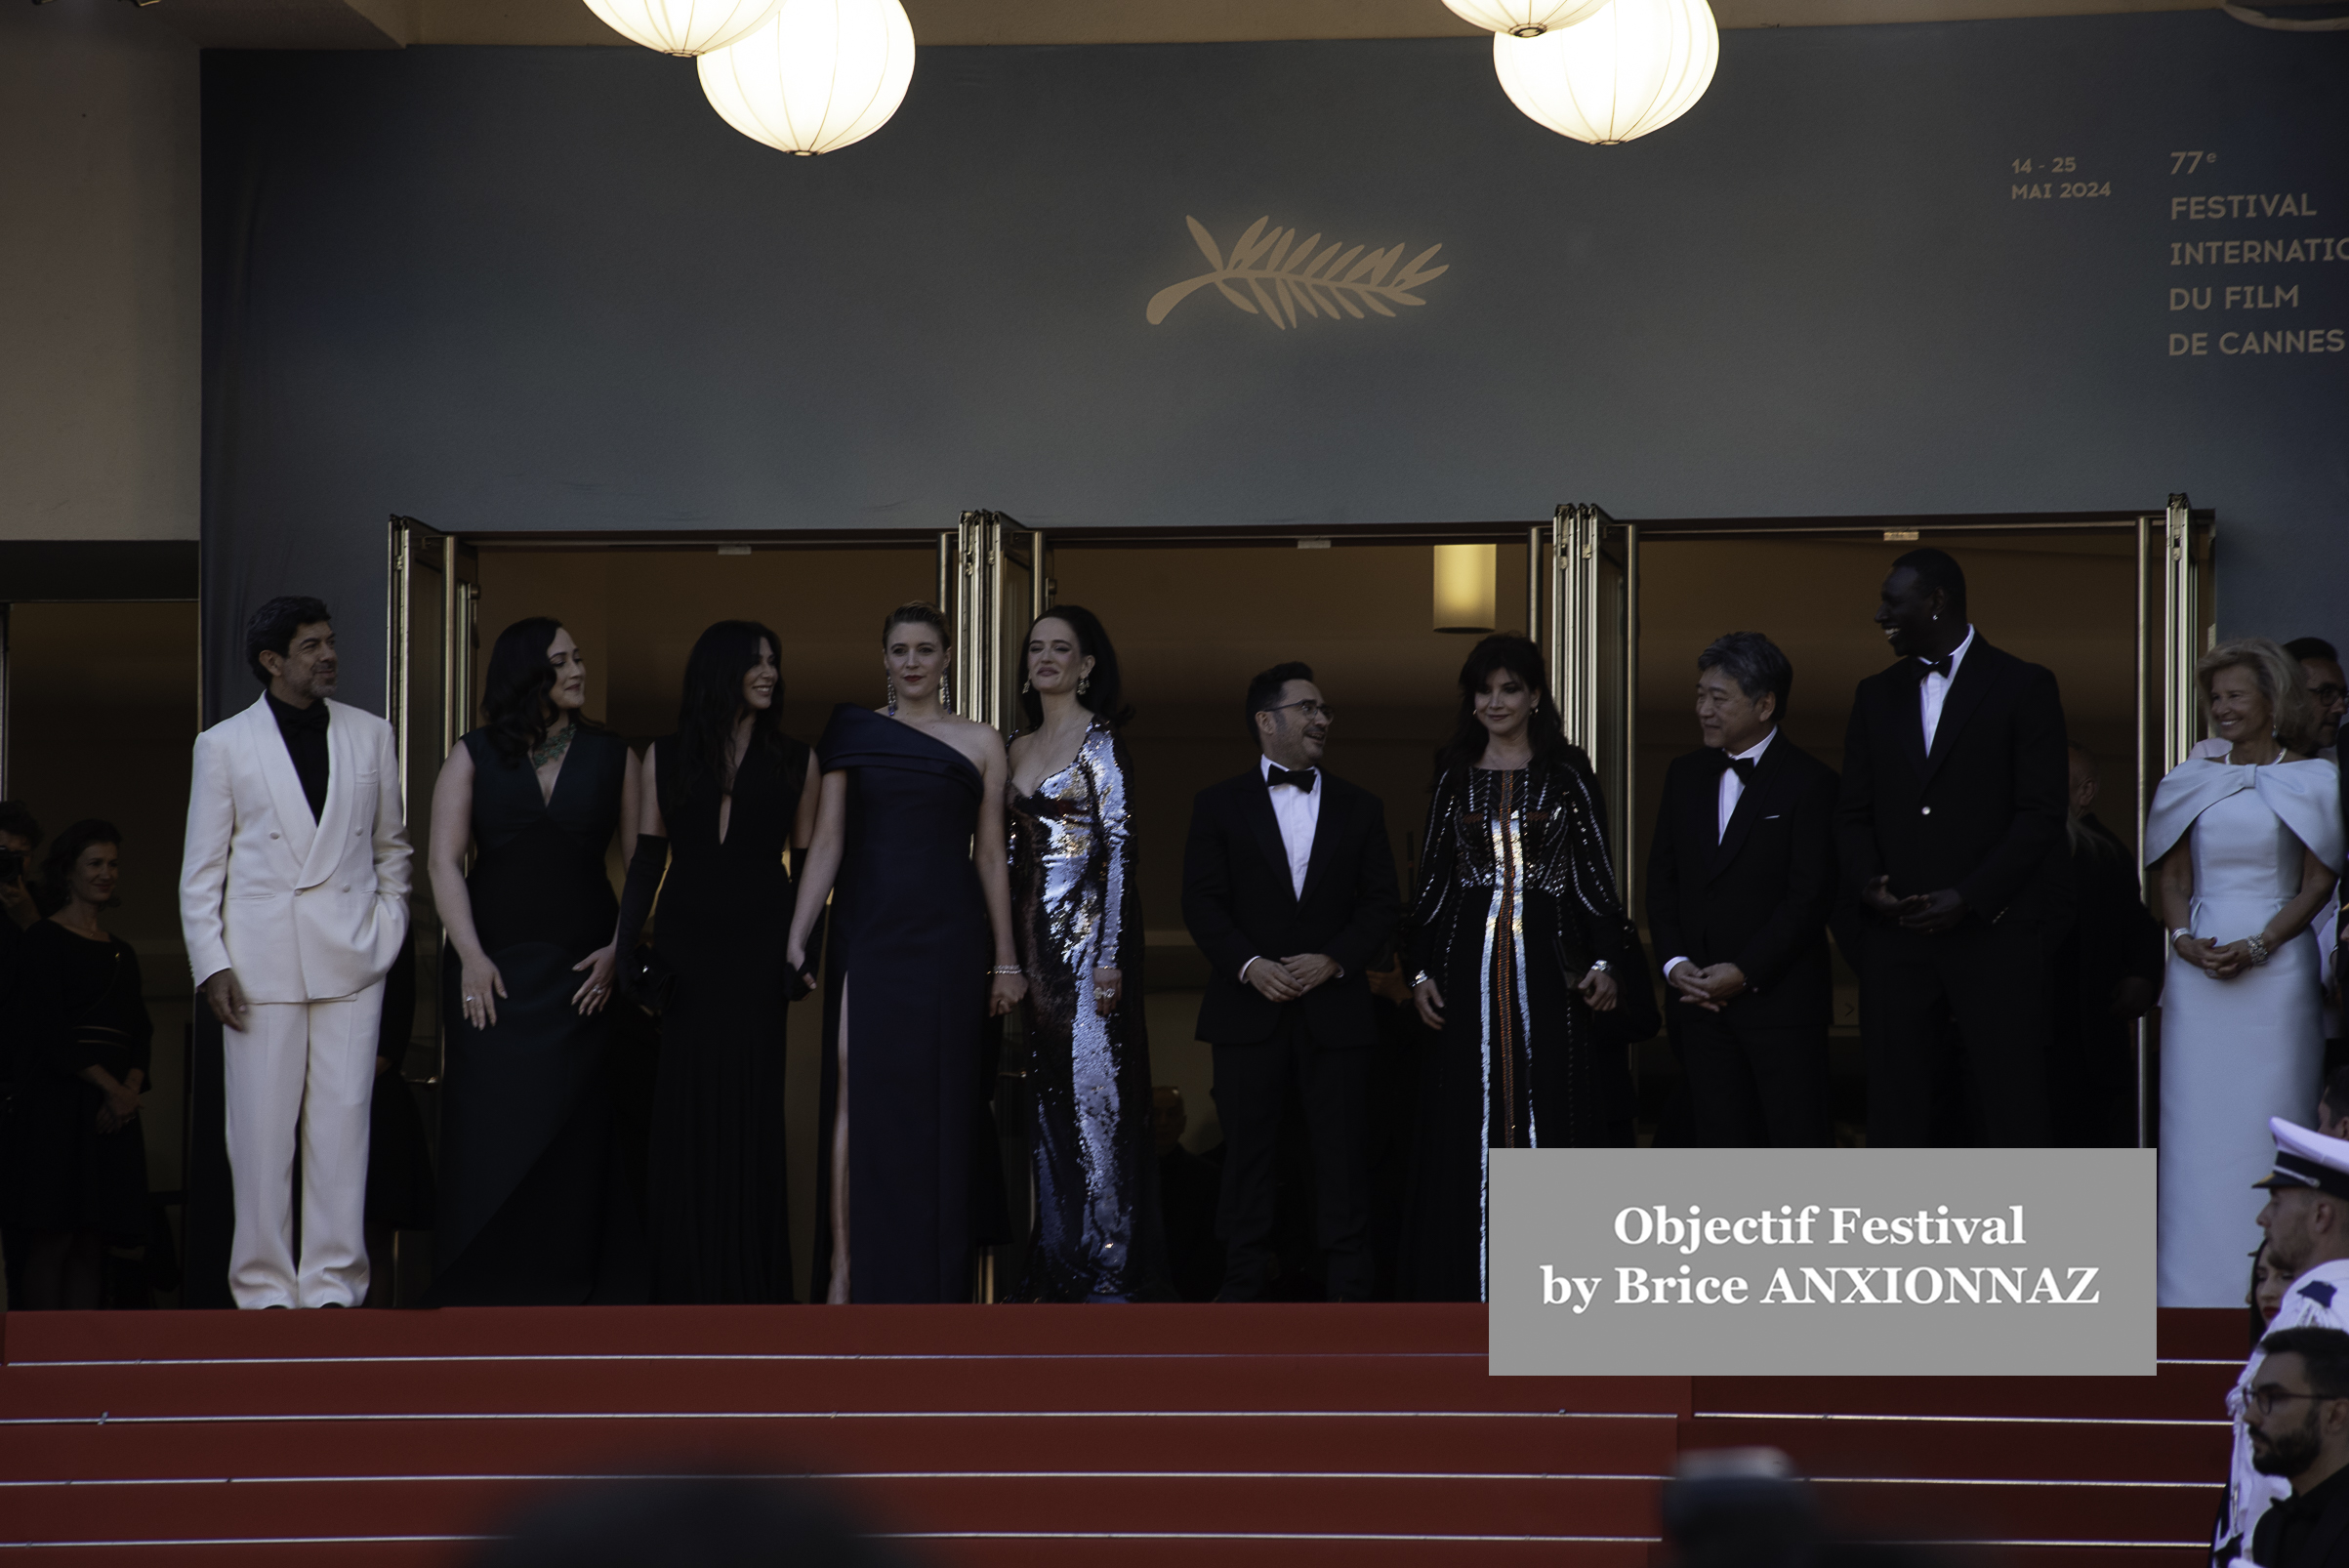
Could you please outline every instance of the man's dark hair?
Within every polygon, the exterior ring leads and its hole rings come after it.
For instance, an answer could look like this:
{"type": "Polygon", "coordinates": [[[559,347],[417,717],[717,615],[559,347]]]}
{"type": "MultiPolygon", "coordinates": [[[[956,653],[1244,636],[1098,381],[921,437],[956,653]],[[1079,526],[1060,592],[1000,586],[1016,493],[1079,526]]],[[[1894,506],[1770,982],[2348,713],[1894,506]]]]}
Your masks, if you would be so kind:
{"type": "Polygon", "coordinates": [[[1943,594],[1951,613],[1962,616],[1966,608],[1966,586],[1962,570],[1955,558],[1943,551],[1928,547],[1905,553],[1893,564],[1893,572],[1907,569],[1916,573],[1921,589],[1928,592],[1937,591],[1943,594]]]}
{"type": "Polygon", "coordinates": [[[1260,742],[1260,735],[1254,722],[1256,714],[1275,708],[1279,703],[1283,688],[1291,681],[1314,681],[1311,667],[1299,661],[1289,661],[1274,666],[1253,677],[1247,690],[1245,722],[1252,742],[1260,742]]]}
{"type": "Polygon", "coordinates": [[[827,1496],[803,1483],[744,1477],[680,1475],[672,1477],[622,1477],[568,1486],[548,1494],[468,1559],[472,1568],[643,1568],[650,1564],[692,1562],[702,1568],[762,1568],[785,1562],[804,1568],[908,1568],[909,1561],[893,1544],[864,1532],[871,1527],[847,1515],[827,1496]]]}
{"type": "Polygon", "coordinates": [[[2286,651],[2296,661],[2319,659],[2339,663],[2339,655],[2334,645],[2323,639],[2312,637],[2304,637],[2288,640],[2284,645],[2286,651]]]}
{"type": "Polygon", "coordinates": [[[2311,1392],[2323,1398],[2349,1397],[2349,1332],[2318,1326],[2300,1326],[2268,1334],[2257,1346],[2264,1356],[2289,1352],[2301,1356],[2307,1369],[2311,1392]]]}
{"type": "Polygon", "coordinates": [[[1720,668],[1750,700],[1757,702],[1766,691],[1777,698],[1772,722],[1783,723],[1787,718],[1793,676],[1791,661],[1765,635],[1749,632],[1732,632],[1718,638],[1699,654],[1696,665],[1700,673],[1720,668]]]}
{"type": "Polygon", "coordinates": [[[13,801],[0,801],[0,832],[21,836],[37,847],[44,836],[42,829],[27,807],[21,803],[13,801]]]}
{"type": "Polygon", "coordinates": [[[304,596],[282,596],[265,602],[249,619],[245,639],[245,655],[254,677],[266,684],[270,679],[259,656],[266,651],[288,657],[292,641],[300,626],[332,621],[330,610],[321,599],[304,596]]]}

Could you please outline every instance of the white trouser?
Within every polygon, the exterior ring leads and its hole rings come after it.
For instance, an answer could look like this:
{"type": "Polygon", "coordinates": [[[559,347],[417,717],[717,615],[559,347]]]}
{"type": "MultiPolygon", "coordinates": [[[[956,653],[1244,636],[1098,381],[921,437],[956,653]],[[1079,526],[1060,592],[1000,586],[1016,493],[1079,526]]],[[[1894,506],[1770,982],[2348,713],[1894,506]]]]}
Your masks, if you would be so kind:
{"type": "Polygon", "coordinates": [[[356,1306],[367,1295],[368,1267],[363,1229],[372,1090],[384,986],[381,981],[352,997],[303,1004],[251,1004],[243,1031],[225,1030],[226,1134],[233,1179],[235,1227],[229,1266],[230,1291],[239,1308],[356,1306]],[[292,1170],[298,1142],[302,1162],[301,1259],[293,1259],[292,1170]]]}

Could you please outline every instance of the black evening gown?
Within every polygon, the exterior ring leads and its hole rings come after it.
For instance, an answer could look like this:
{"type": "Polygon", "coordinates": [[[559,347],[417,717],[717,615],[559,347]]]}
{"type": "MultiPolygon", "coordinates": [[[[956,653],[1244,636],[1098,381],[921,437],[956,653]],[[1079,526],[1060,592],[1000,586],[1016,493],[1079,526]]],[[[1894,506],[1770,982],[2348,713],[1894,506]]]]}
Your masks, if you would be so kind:
{"type": "Polygon", "coordinates": [[[1027,795],[1010,798],[1011,908],[1015,942],[1028,984],[1023,1011],[1037,1209],[1035,1234],[1019,1298],[1040,1302],[1131,1300],[1167,1293],[1154,1197],[1157,1161],[1140,966],[1142,944],[1124,753],[1111,726],[1096,720],[1071,763],[1027,795]],[[1107,1018],[1096,1013],[1092,970],[1117,968],[1123,976],[1120,1003],[1107,1018]]]}
{"type": "Polygon", "coordinates": [[[847,774],[845,840],[834,890],[826,993],[813,1289],[823,1293],[832,1265],[831,1171],[844,1002],[847,1010],[849,1296],[852,1302],[965,1302],[970,1298],[976,1140],[985,1121],[982,1071],[992,942],[971,848],[984,783],[978,769],[954,748],[883,715],[845,704],[837,708],[818,746],[819,766],[847,774]]]}
{"type": "Polygon", "coordinates": [[[551,1305],[642,1299],[642,1249],[634,1203],[611,1180],[608,1013],[582,1016],[570,1001],[586,977],[572,966],[611,941],[618,908],[606,870],[606,851],[618,825],[628,752],[624,741],[605,731],[582,730],[571,743],[549,800],[526,758],[506,762],[483,730],[463,737],[475,766],[472,825],[476,856],[466,886],[478,939],[506,984],[494,1026],[477,1031],[463,1016],[461,965],[452,949],[444,953],[441,970],[446,1060],[441,1099],[440,1159],[431,1305],[551,1305]]]}
{"type": "Polygon", "coordinates": [[[655,742],[656,781],[671,860],[655,913],[655,944],[677,977],[664,1012],[648,1158],[656,1300],[682,1303],[780,1303],[793,1301],[784,1115],[788,977],[784,960],[796,888],[785,863],[806,776],[808,749],[786,736],[779,751],[754,747],[738,766],[725,837],[719,839],[720,793],[712,783],[686,788],[682,739],[674,735],[655,742]]]}
{"type": "Polygon", "coordinates": [[[17,951],[18,978],[13,992],[14,1092],[0,1135],[0,1216],[13,1230],[100,1232],[125,1245],[146,1242],[150,1229],[144,1130],[138,1119],[107,1134],[96,1129],[104,1094],[80,1075],[88,1066],[101,1065],[121,1082],[133,1068],[146,1071],[152,1035],[135,952],[121,939],[92,940],[45,919],[24,932],[17,951]]]}
{"type": "Polygon", "coordinates": [[[1562,759],[1516,771],[1457,768],[1438,780],[1423,846],[1421,885],[1411,919],[1411,963],[1437,981],[1445,1027],[1422,1057],[1416,1135],[1399,1259],[1401,1295],[1422,1300],[1481,1300],[1486,1288],[1488,1150],[1497,1147],[1606,1146],[1630,1143],[1632,1098],[1624,1045],[1601,1030],[1560,960],[1607,959],[1625,978],[1645,963],[1615,887],[1596,787],[1585,768],[1562,759]]]}

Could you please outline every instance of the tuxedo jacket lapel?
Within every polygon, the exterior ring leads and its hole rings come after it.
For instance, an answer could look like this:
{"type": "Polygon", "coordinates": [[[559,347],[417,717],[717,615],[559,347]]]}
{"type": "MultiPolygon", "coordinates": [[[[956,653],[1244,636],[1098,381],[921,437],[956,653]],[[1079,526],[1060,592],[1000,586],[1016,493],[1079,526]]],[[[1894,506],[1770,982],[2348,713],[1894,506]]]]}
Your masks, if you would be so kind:
{"type": "MultiPolygon", "coordinates": [[[[1315,822],[1315,830],[1309,850],[1307,870],[1299,903],[1309,900],[1317,889],[1334,850],[1336,825],[1334,819],[1339,808],[1327,773],[1323,772],[1316,782],[1323,796],[1315,822]]],[[[1283,870],[1287,866],[1284,847],[1283,870]]]]}
{"type": "Polygon", "coordinates": [[[249,708],[244,722],[245,742],[264,778],[291,863],[298,868],[305,865],[317,836],[317,829],[289,752],[265,696],[249,708]]]}
{"type": "Polygon", "coordinates": [[[1289,894],[1292,905],[1296,903],[1295,889],[1290,874],[1288,856],[1277,819],[1271,805],[1269,790],[1259,770],[1248,779],[1242,792],[1243,809],[1254,837],[1275,875],[1274,879],[1283,892],[1289,894]]]}
{"type": "MultiPolygon", "coordinates": [[[[1710,877],[1717,878],[1733,863],[1771,790],[1778,771],[1775,765],[1783,747],[1783,741],[1775,741],[1764,754],[1734,807],[1725,832],[1721,834],[1710,867],[1710,877]]],[[[1716,777],[1711,806],[1711,819],[1717,821],[1718,804],[1718,781],[1716,777]]]]}
{"type": "MultiPolygon", "coordinates": [[[[1888,673],[1887,693],[1897,730],[1902,738],[1902,751],[1921,780],[1930,777],[1922,725],[1921,681],[1914,678],[1915,662],[1905,658],[1888,673]]],[[[1948,718],[1945,704],[1944,722],[1948,718]]]]}
{"type": "MultiPolygon", "coordinates": [[[[346,713],[330,718],[328,730],[329,787],[311,844],[307,848],[299,887],[308,887],[326,881],[342,858],[342,840],[349,835],[360,763],[356,731],[346,713]]],[[[307,798],[302,805],[307,818],[307,798]]],[[[330,704],[330,715],[337,705],[330,704]]]]}
{"type": "MultiPolygon", "coordinates": [[[[1958,670],[1946,695],[1932,749],[1925,760],[1924,778],[1929,782],[1951,753],[1965,722],[1979,707],[1997,675],[1987,654],[1994,652],[1977,633],[1975,644],[1958,670]]],[[[1916,731],[1921,742],[1921,710],[1916,731]]]]}

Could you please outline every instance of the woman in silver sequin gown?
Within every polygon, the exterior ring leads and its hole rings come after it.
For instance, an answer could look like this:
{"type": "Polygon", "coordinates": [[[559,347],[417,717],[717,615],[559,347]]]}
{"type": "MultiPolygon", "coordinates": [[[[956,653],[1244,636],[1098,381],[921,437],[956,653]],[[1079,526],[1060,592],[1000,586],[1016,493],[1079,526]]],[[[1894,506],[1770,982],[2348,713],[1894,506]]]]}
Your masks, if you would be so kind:
{"type": "Polygon", "coordinates": [[[1135,891],[1126,759],[1116,731],[1124,717],[1114,652],[1096,618],[1080,607],[1062,605],[1034,624],[1022,654],[1020,699],[1026,722],[1010,748],[1010,844],[1013,935],[1028,987],[1023,1011],[1037,1203],[1035,1232],[1019,1299],[1040,1301],[1128,1300],[1163,1294],[1149,1064],[1138,965],[1142,940],[1135,891]]]}
{"type": "Polygon", "coordinates": [[[1621,1041],[1602,1038],[1598,1018],[1619,1009],[1622,984],[1642,985],[1644,958],[1618,895],[1603,837],[1601,802],[1585,754],[1565,740],[1538,648],[1522,638],[1503,635],[1481,642],[1462,669],[1460,730],[1441,755],[1408,937],[1415,997],[1422,1020],[1441,1034],[1422,1058],[1400,1264],[1401,1295],[1412,1300],[1484,1300],[1489,1149],[1629,1144],[1632,1092],[1621,1041]]]}

